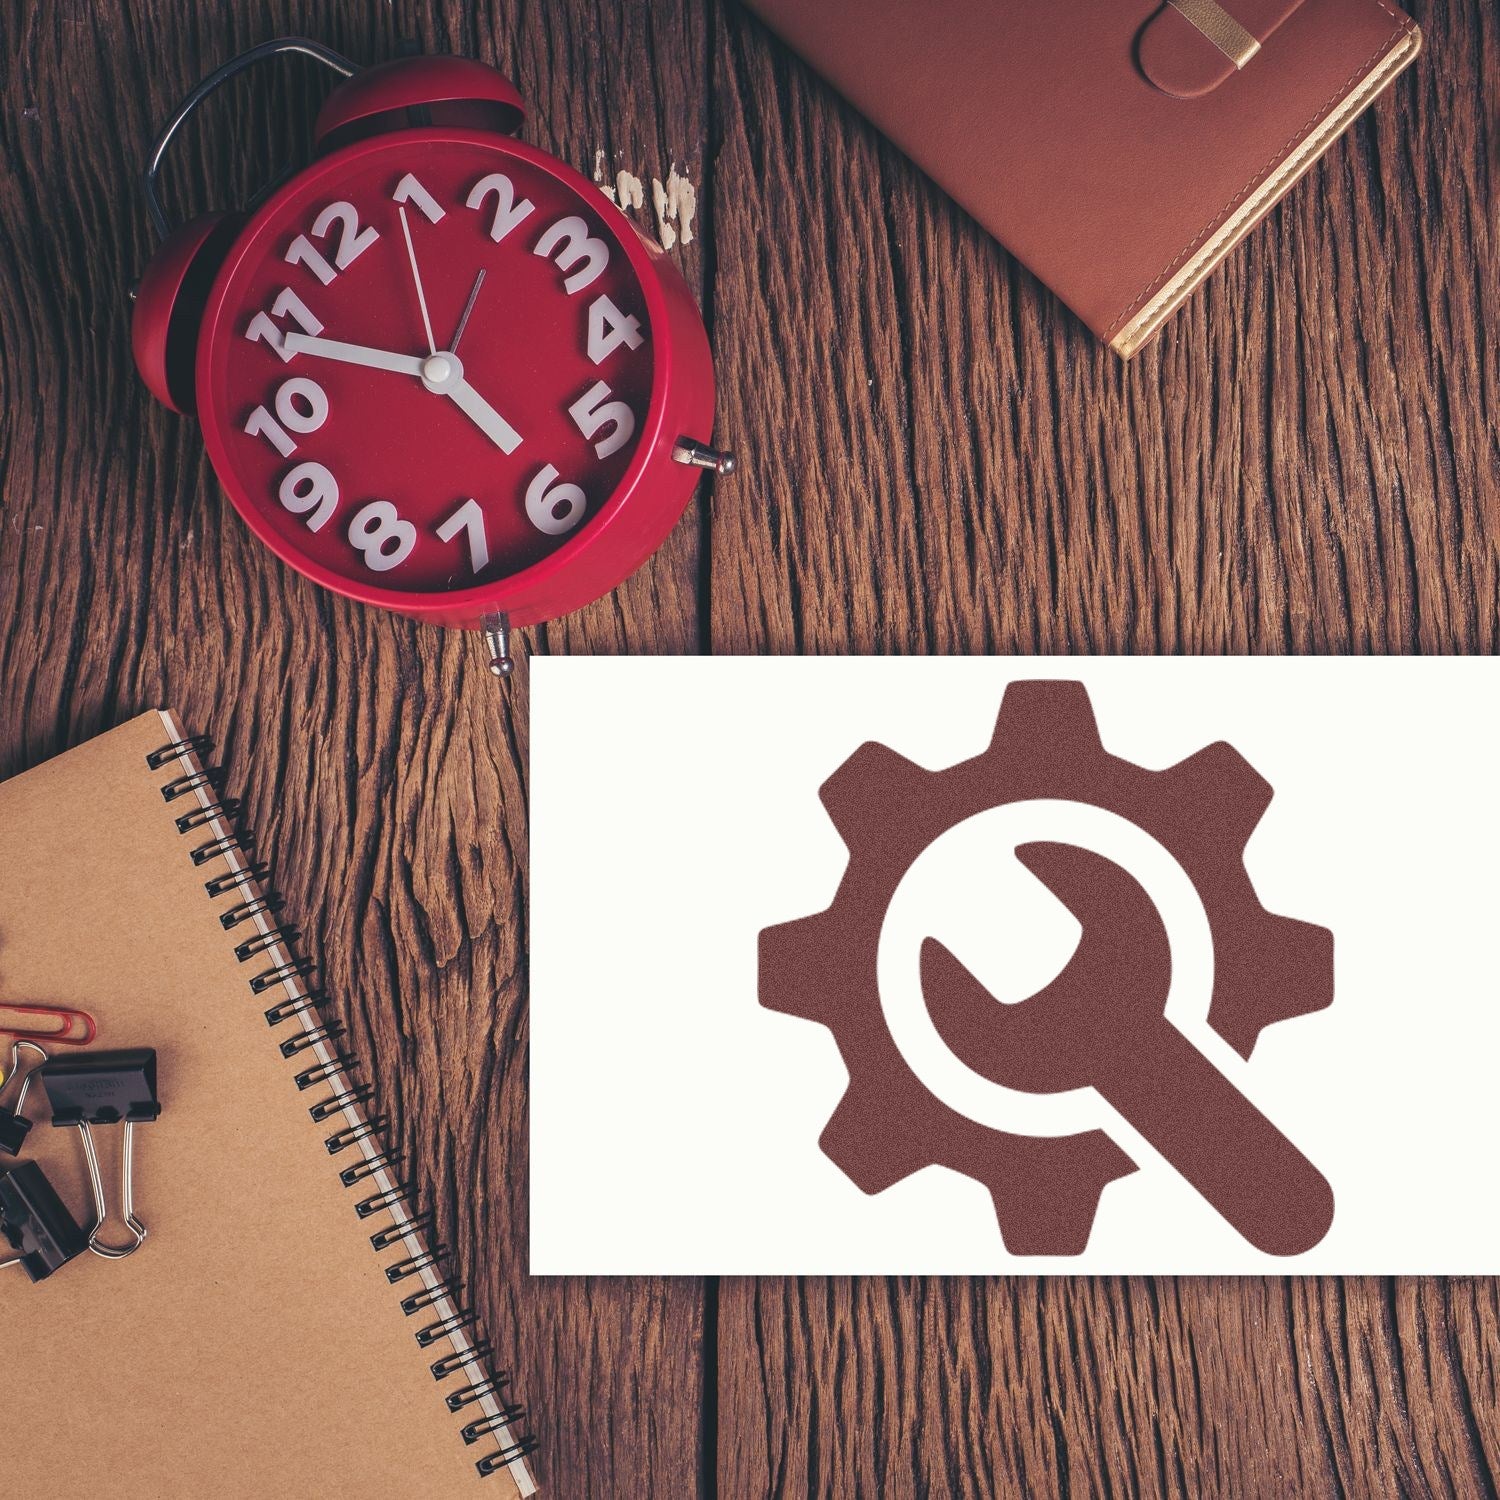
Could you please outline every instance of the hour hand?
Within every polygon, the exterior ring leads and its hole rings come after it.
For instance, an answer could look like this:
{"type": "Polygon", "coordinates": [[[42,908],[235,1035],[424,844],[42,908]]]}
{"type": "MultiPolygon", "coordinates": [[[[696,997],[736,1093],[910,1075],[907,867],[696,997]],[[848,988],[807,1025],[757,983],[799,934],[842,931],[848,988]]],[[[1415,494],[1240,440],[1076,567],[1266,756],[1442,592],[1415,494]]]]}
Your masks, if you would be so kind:
{"type": "Polygon", "coordinates": [[[452,399],[502,452],[509,455],[522,443],[522,437],[473,387],[461,379],[444,387],[442,392],[452,399]]]}
{"type": "Polygon", "coordinates": [[[522,444],[522,436],[498,411],[465,380],[463,365],[458,356],[450,351],[443,351],[419,362],[423,383],[433,392],[450,398],[490,440],[506,455],[513,453],[522,444]]]}
{"type": "Polygon", "coordinates": [[[289,354],[304,353],[348,364],[420,377],[423,370],[423,360],[418,357],[289,331],[285,336],[283,346],[289,354]]]}

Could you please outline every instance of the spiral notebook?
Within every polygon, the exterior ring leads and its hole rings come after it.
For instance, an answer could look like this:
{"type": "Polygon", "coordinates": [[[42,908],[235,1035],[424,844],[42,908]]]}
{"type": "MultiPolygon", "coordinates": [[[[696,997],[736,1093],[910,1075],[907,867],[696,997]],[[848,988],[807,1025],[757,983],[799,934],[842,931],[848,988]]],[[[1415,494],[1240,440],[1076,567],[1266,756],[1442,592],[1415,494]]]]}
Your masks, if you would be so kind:
{"type": "MultiPolygon", "coordinates": [[[[396,1172],[357,1074],[320,1009],[307,973],[233,830],[234,811],[200,757],[207,749],[166,712],[151,712],[0,786],[0,998],[81,1007],[97,1018],[99,1048],[156,1047],[161,1118],[135,1130],[135,1205],[150,1238],[133,1257],[112,1263],[86,1255],[35,1285],[17,1267],[0,1271],[5,1371],[0,1424],[7,1487],[13,1494],[151,1500],[166,1496],[305,1496],[421,1500],[535,1494],[518,1408],[396,1172]]],[[[32,1130],[23,1158],[39,1161],[75,1215],[88,1222],[90,1196],[78,1134],[44,1123],[32,1130]]],[[[119,1131],[100,1131],[106,1185],[118,1204],[119,1131]]]]}

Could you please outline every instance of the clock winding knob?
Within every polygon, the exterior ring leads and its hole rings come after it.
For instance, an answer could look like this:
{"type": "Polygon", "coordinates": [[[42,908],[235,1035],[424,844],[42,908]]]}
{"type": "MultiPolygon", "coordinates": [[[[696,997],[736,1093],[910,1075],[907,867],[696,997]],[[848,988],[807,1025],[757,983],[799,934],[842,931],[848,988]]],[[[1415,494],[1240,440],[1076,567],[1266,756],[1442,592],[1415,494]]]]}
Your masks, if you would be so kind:
{"type": "Polygon", "coordinates": [[[510,625],[509,616],[501,611],[484,616],[482,625],[486,646],[490,654],[489,669],[496,677],[507,678],[514,673],[515,661],[509,648],[510,625]]]}
{"type": "Polygon", "coordinates": [[[679,437],[672,451],[672,457],[676,462],[709,470],[720,476],[727,476],[735,472],[736,462],[734,454],[726,450],[719,450],[689,438],[679,437]]]}

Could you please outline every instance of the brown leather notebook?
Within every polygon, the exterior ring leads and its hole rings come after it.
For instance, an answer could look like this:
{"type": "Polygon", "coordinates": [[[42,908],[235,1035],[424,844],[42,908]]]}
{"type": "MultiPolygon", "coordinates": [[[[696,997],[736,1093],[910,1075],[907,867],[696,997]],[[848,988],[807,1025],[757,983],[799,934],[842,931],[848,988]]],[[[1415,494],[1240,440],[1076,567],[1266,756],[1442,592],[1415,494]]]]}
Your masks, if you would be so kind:
{"type": "Polygon", "coordinates": [[[1382,0],[1037,0],[748,0],[749,5],[1124,357],[1136,353],[1224,256],[1417,55],[1421,34],[1411,19],[1382,0]]]}
{"type": "MultiPolygon", "coordinates": [[[[170,713],[151,712],[0,786],[0,1002],[78,1006],[99,1023],[91,1051],[155,1047],[161,1117],[133,1132],[134,1207],[149,1235],[135,1254],[110,1262],[85,1252],[34,1285],[18,1264],[0,1270],[6,1376],[0,1407],[7,1493],[64,1500],[319,1496],[331,1500],[514,1500],[535,1493],[514,1406],[383,1145],[353,1072],[263,891],[198,750],[170,713]]],[[[44,1083],[27,1094],[25,1112],[34,1122],[18,1160],[39,1163],[74,1217],[89,1228],[93,1202],[77,1130],[52,1127],[44,1083]]],[[[109,1214],[105,1244],[129,1241],[120,1219],[121,1126],[97,1128],[109,1214]]]]}

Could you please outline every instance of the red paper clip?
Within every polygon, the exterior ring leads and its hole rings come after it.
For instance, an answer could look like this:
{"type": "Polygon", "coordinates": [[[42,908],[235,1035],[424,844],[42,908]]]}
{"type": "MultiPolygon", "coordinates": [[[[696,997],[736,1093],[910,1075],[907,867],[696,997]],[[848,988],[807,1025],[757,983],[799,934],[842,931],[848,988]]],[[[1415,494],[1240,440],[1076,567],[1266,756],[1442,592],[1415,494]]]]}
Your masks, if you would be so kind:
{"type": "Polygon", "coordinates": [[[93,1041],[97,1028],[92,1016],[82,1010],[42,1005],[23,1005],[0,1002],[0,1033],[25,1040],[83,1046],[93,1041]]]}

